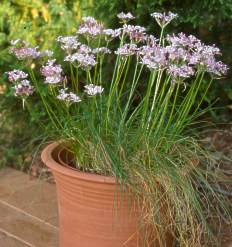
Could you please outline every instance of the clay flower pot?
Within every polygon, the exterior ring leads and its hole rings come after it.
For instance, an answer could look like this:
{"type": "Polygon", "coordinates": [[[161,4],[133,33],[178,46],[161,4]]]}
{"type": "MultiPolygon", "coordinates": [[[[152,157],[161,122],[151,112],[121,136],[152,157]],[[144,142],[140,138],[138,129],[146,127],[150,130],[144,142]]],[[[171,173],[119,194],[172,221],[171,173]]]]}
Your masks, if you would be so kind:
{"type": "MultiPolygon", "coordinates": [[[[141,212],[137,201],[127,192],[118,186],[115,178],[86,173],[64,166],[63,162],[60,154],[60,148],[58,143],[54,143],[47,146],[42,153],[42,160],[51,170],[55,178],[57,188],[59,215],[59,247],[143,247],[145,242],[145,237],[140,230],[141,226],[141,212]]],[[[172,246],[172,239],[167,238],[168,247],[172,246]]],[[[152,245],[151,246],[160,247],[160,245],[152,245]]]]}

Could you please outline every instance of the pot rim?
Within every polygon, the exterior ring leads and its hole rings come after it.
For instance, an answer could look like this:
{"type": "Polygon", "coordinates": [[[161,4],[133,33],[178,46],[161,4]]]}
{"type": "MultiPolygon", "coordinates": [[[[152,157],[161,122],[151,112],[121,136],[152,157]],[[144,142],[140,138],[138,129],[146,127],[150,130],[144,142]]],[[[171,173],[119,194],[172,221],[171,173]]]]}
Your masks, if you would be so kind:
{"type": "Polygon", "coordinates": [[[58,173],[61,173],[67,176],[78,179],[99,183],[113,184],[117,184],[116,179],[115,177],[111,177],[100,175],[84,172],[83,172],[73,169],[63,166],[56,161],[53,157],[52,154],[62,143],[57,142],[53,142],[45,147],[42,151],[41,156],[42,162],[52,170],[58,173]]]}

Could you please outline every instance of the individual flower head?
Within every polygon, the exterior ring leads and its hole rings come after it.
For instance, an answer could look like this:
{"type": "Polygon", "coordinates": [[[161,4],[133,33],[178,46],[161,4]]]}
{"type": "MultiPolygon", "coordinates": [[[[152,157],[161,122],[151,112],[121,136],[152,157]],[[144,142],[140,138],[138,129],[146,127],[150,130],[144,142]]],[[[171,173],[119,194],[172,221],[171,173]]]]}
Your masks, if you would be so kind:
{"type": "Polygon", "coordinates": [[[80,54],[90,54],[92,51],[92,49],[88,46],[84,44],[80,45],[80,46],[77,52],[80,54]]]}
{"type": "Polygon", "coordinates": [[[153,47],[157,46],[157,42],[160,41],[152,35],[147,35],[146,38],[146,42],[148,46],[153,47]]]}
{"type": "Polygon", "coordinates": [[[32,48],[28,47],[23,47],[17,48],[15,47],[10,49],[10,53],[14,54],[17,58],[17,59],[21,60],[28,59],[35,59],[40,57],[41,53],[37,50],[39,48],[37,47],[32,48]]]}
{"type": "Polygon", "coordinates": [[[138,54],[138,55],[142,57],[144,56],[148,57],[152,56],[152,55],[154,51],[154,47],[148,46],[150,45],[144,45],[146,46],[139,47],[138,54]]]}
{"type": "Polygon", "coordinates": [[[140,50],[141,60],[141,64],[142,64],[148,67],[149,69],[154,70],[158,70],[166,68],[169,62],[167,56],[167,52],[165,48],[158,46],[154,47],[150,47],[146,46],[142,48],[144,49],[142,50],[140,50]]]}
{"type": "Polygon", "coordinates": [[[156,22],[158,23],[161,28],[163,28],[167,26],[172,20],[178,17],[178,15],[173,13],[169,11],[166,15],[166,13],[161,13],[155,12],[151,14],[151,17],[155,18],[156,22]]]}
{"type": "Polygon", "coordinates": [[[72,50],[77,49],[80,44],[80,41],[79,43],[76,36],[58,36],[56,40],[61,44],[61,48],[67,52],[70,53],[72,50]]]}
{"type": "Polygon", "coordinates": [[[94,49],[93,48],[93,53],[96,54],[100,54],[101,55],[106,54],[110,54],[111,52],[111,50],[106,47],[99,47],[94,49]]]}
{"type": "Polygon", "coordinates": [[[116,29],[105,29],[104,28],[103,33],[105,36],[106,41],[110,41],[115,38],[120,36],[122,32],[122,29],[120,28],[116,29]]]}
{"type": "Polygon", "coordinates": [[[83,17],[82,19],[83,23],[79,26],[77,33],[78,34],[80,34],[88,36],[94,38],[102,34],[103,32],[103,25],[99,23],[92,17],[83,17]]]}
{"type": "Polygon", "coordinates": [[[10,53],[14,54],[17,58],[17,59],[21,60],[28,59],[35,59],[40,57],[41,53],[41,52],[38,51],[38,47],[28,47],[31,45],[25,41],[20,39],[16,39],[11,41],[11,45],[13,45],[14,46],[10,49],[10,53]]]}
{"type": "Polygon", "coordinates": [[[85,88],[84,92],[88,94],[90,96],[95,96],[97,94],[101,94],[104,90],[104,88],[103,87],[92,84],[88,84],[90,85],[85,85],[84,88],[85,88]]]}
{"type": "Polygon", "coordinates": [[[30,81],[29,81],[25,79],[21,81],[16,85],[14,87],[14,92],[15,90],[14,94],[15,96],[19,96],[24,98],[32,94],[33,94],[34,90],[34,87],[30,85],[30,81]]]}
{"type": "Polygon", "coordinates": [[[135,18],[130,12],[126,13],[122,12],[118,14],[117,13],[117,17],[124,23],[128,23],[127,22],[133,19],[135,19],[135,18]]]}
{"type": "Polygon", "coordinates": [[[206,71],[212,75],[214,77],[220,77],[226,74],[228,70],[229,69],[227,65],[220,61],[217,62],[214,58],[210,57],[212,58],[207,58],[209,59],[205,62],[206,70],[206,71]]]}
{"type": "Polygon", "coordinates": [[[55,59],[51,60],[48,60],[46,64],[47,65],[42,66],[41,70],[41,74],[45,77],[45,83],[50,84],[56,84],[62,82],[64,78],[62,75],[63,69],[62,71],[61,65],[59,65],[55,64],[55,59]]]}
{"type": "Polygon", "coordinates": [[[118,48],[115,52],[115,54],[119,55],[123,57],[131,56],[132,55],[137,54],[137,52],[139,49],[136,44],[126,44],[118,48]]]}
{"type": "Polygon", "coordinates": [[[65,61],[68,61],[74,63],[76,62],[78,65],[80,67],[85,70],[89,70],[90,69],[97,64],[96,59],[95,61],[95,56],[93,54],[89,54],[79,53],[78,52],[71,55],[66,56],[65,61]]]}
{"type": "Polygon", "coordinates": [[[194,36],[192,35],[187,35],[181,32],[176,35],[175,34],[171,35],[167,35],[166,40],[173,46],[178,47],[182,47],[190,50],[193,49],[198,48],[196,47],[201,47],[202,45],[201,41],[194,36]]]}
{"type": "Polygon", "coordinates": [[[166,46],[164,49],[166,50],[167,56],[171,63],[178,63],[187,62],[189,59],[191,55],[191,53],[186,49],[181,47],[171,46],[166,46]]]}
{"type": "Polygon", "coordinates": [[[178,80],[191,77],[192,76],[195,74],[194,69],[192,67],[185,64],[179,66],[174,64],[172,64],[168,67],[167,72],[173,77],[174,81],[177,80],[178,80]]]}
{"type": "Polygon", "coordinates": [[[15,70],[11,71],[5,73],[8,75],[8,80],[11,82],[15,82],[21,79],[24,79],[28,77],[28,74],[20,70],[15,70]]]}
{"type": "Polygon", "coordinates": [[[136,25],[137,26],[131,25],[124,24],[123,27],[123,32],[127,35],[128,35],[131,41],[136,42],[134,43],[146,41],[147,37],[146,32],[145,34],[146,29],[144,27],[136,25]]]}
{"type": "Polygon", "coordinates": [[[68,106],[69,105],[73,103],[76,103],[81,102],[81,98],[77,95],[71,92],[67,92],[68,89],[66,88],[59,90],[59,95],[58,93],[57,99],[58,99],[65,102],[68,106]]]}

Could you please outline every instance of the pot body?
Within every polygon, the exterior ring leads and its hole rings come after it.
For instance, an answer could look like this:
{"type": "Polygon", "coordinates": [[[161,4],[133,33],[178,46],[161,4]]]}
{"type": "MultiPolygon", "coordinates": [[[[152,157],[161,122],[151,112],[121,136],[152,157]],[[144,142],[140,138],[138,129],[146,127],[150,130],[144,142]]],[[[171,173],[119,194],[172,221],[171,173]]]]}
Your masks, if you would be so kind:
{"type": "MultiPolygon", "coordinates": [[[[147,237],[144,236],[140,230],[141,226],[140,219],[140,212],[138,203],[133,198],[130,193],[124,191],[117,184],[114,178],[85,173],[61,165],[58,160],[59,146],[56,142],[47,146],[42,153],[42,160],[51,170],[55,178],[57,189],[59,216],[59,247],[138,247],[149,246],[145,244],[147,237]]],[[[150,246],[161,247],[158,243],[154,245],[154,243],[150,246]]],[[[169,239],[167,243],[173,241],[169,239]]],[[[169,243],[167,246],[171,246],[169,243]]]]}

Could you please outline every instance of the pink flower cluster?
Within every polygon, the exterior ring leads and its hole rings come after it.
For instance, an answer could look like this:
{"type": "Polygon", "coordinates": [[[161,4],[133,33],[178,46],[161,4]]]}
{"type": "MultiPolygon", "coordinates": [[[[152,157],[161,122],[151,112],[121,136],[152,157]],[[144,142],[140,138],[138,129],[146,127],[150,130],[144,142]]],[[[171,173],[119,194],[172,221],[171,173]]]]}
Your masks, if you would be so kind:
{"type": "Polygon", "coordinates": [[[28,74],[20,70],[15,70],[11,71],[5,73],[8,75],[8,80],[11,82],[16,82],[21,79],[24,79],[28,77],[28,74]]]}
{"type": "Polygon", "coordinates": [[[10,49],[10,52],[16,56],[19,60],[30,59],[35,59],[39,57],[40,57],[41,53],[37,50],[38,48],[39,47],[32,48],[28,47],[24,47],[16,48],[18,47],[14,47],[10,49]]]}
{"type": "Polygon", "coordinates": [[[6,72],[7,76],[8,74],[8,80],[11,82],[15,83],[15,86],[13,87],[14,91],[14,95],[16,96],[20,96],[24,98],[30,95],[34,92],[34,88],[35,87],[31,86],[30,81],[26,79],[28,76],[28,74],[20,70],[13,70],[13,71],[6,72]]]}
{"type": "Polygon", "coordinates": [[[121,21],[125,23],[133,19],[135,19],[135,18],[130,12],[126,13],[122,12],[117,15],[117,16],[121,21]]]}
{"type": "Polygon", "coordinates": [[[147,36],[145,32],[146,30],[145,28],[137,25],[136,26],[132,25],[129,25],[125,24],[124,23],[123,28],[124,33],[128,35],[131,41],[136,43],[138,42],[142,42],[146,40],[147,38],[147,36]]]}
{"type": "Polygon", "coordinates": [[[33,85],[32,87],[29,80],[24,79],[24,80],[21,81],[14,86],[15,93],[14,91],[15,96],[22,96],[20,97],[24,98],[32,94],[33,94],[34,90],[34,89],[33,85]]]}
{"type": "Polygon", "coordinates": [[[101,47],[93,49],[93,53],[96,54],[110,54],[111,52],[111,50],[106,47],[101,47]]]}
{"type": "Polygon", "coordinates": [[[69,92],[67,92],[68,88],[64,88],[64,89],[59,90],[59,95],[58,93],[57,99],[61,100],[62,101],[63,101],[69,105],[73,103],[77,103],[82,101],[81,100],[79,96],[71,92],[67,93],[69,92]]]}
{"type": "Polygon", "coordinates": [[[115,52],[115,54],[122,56],[122,57],[129,56],[136,54],[138,50],[138,48],[136,44],[126,44],[118,48],[115,52]]]}
{"type": "Polygon", "coordinates": [[[56,84],[61,82],[65,79],[64,78],[62,75],[63,69],[62,71],[61,65],[59,65],[55,64],[55,59],[51,60],[48,60],[46,64],[47,65],[42,66],[41,70],[41,74],[45,77],[45,83],[50,84],[56,84]]]}
{"type": "Polygon", "coordinates": [[[116,29],[104,29],[103,31],[103,35],[107,36],[106,37],[106,40],[109,41],[115,38],[120,36],[122,32],[122,29],[120,28],[116,29]]]}
{"type": "Polygon", "coordinates": [[[103,32],[103,25],[99,23],[92,17],[84,17],[82,18],[83,22],[79,27],[77,33],[78,34],[80,34],[88,36],[93,38],[98,36],[102,34],[103,32]]]}
{"type": "Polygon", "coordinates": [[[38,47],[29,47],[30,45],[29,43],[25,41],[20,39],[15,39],[17,40],[11,40],[11,42],[10,42],[13,47],[10,49],[10,53],[14,54],[19,60],[32,59],[36,59],[42,57],[52,57],[53,53],[52,51],[48,50],[42,51],[38,51],[38,47]]]}
{"type": "Polygon", "coordinates": [[[77,66],[83,68],[81,69],[88,70],[92,68],[92,67],[96,65],[97,61],[96,63],[95,57],[92,53],[92,49],[89,47],[85,45],[81,45],[77,51],[78,52],[69,55],[65,57],[64,61],[68,61],[75,64],[76,62],[77,64],[77,66]]]}
{"type": "Polygon", "coordinates": [[[160,27],[163,28],[169,24],[172,20],[178,17],[178,15],[173,13],[169,11],[166,15],[166,13],[161,13],[155,12],[150,15],[154,18],[155,18],[160,27]]]}
{"type": "Polygon", "coordinates": [[[61,48],[69,53],[71,53],[71,51],[76,49],[81,45],[80,41],[79,43],[76,36],[59,36],[56,40],[61,44],[61,48]]]}

